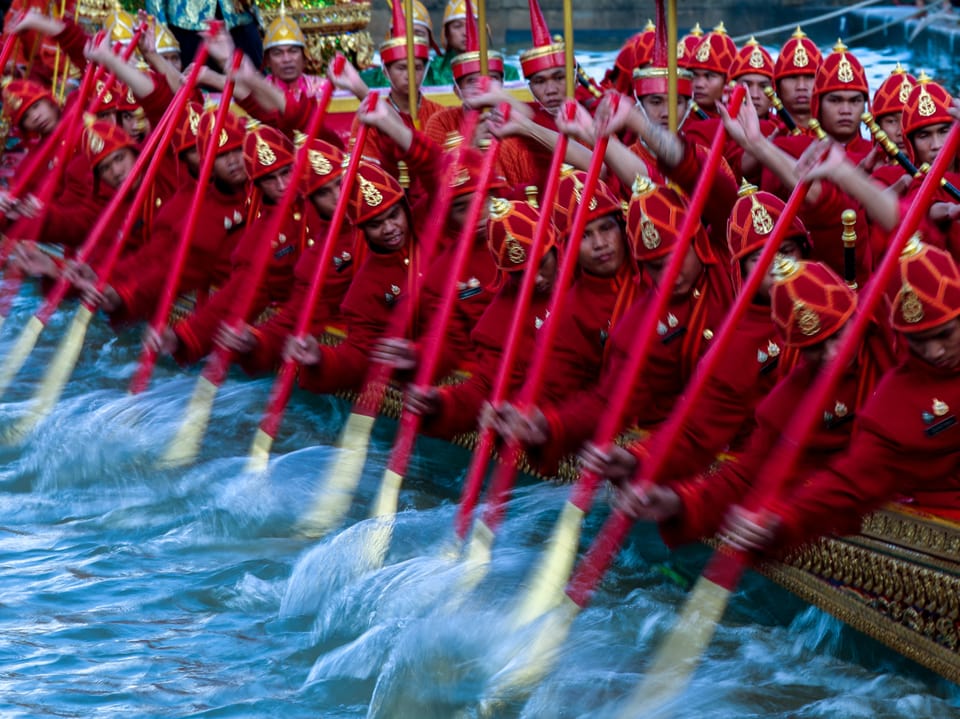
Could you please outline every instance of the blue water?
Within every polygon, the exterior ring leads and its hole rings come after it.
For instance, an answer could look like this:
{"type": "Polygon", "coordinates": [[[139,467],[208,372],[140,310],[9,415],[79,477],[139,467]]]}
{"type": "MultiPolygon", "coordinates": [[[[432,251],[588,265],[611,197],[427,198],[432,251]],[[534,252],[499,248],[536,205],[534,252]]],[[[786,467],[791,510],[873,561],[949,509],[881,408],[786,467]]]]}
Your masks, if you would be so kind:
{"type": "MultiPolygon", "coordinates": [[[[187,469],[156,469],[156,460],[178,425],[198,374],[161,362],[150,390],[136,399],[124,393],[140,349],[135,331],[116,334],[95,317],[73,379],[53,413],[20,445],[0,450],[0,716],[7,717],[480,717],[610,717],[637,683],[687,595],[682,579],[696,577],[708,553],[699,547],[668,554],[651,526],[638,527],[592,603],[576,620],[547,677],[538,686],[500,703],[489,701],[495,674],[528,656],[531,634],[512,630],[507,619],[567,495],[567,488],[523,481],[498,538],[489,574],[472,593],[460,589],[468,571],[453,556],[453,516],[468,454],[440,442],[421,441],[401,495],[401,509],[384,567],[371,568],[363,552],[376,525],[366,517],[389,454],[395,423],[379,421],[364,476],[344,528],[319,541],[299,536],[296,522],[325,477],[336,452],[332,447],[350,407],[338,400],[295,392],[267,475],[244,474],[247,450],[271,384],[234,374],[220,391],[199,460],[187,469]]],[[[687,692],[656,716],[711,718],[937,718],[960,716],[959,689],[752,574],[740,588],[687,692]]],[[[74,310],[56,315],[20,377],[0,403],[0,427],[20,417],[74,310]]],[[[27,288],[0,334],[0,356],[5,356],[39,299],[27,288]]],[[[885,53],[868,55],[872,78],[882,78],[895,61],[885,53]]],[[[588,540],[604,518],[604,501],[587,523],[588,540]]],[[[610,52],[587,57],[599,68],[610,60],[610,52]]]]}

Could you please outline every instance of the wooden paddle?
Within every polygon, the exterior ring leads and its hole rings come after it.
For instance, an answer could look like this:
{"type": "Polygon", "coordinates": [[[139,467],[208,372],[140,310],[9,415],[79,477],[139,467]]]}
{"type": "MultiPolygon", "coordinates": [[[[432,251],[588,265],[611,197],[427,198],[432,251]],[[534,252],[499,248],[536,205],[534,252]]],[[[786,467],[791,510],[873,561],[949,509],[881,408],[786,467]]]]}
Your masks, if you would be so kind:
{"type": "MultiPolygon", "coordinates": [[[[533,587],[514,616],[519,623],[526,623],[559,603],[558,612],[544,621],[528,660],[512,668],[494,681],[494,695],[532,684],[539,680],[548,669],[554,653],[565,639],[573,620],[587,601],[588,594],[580,590],[580,570],[575,574],[564,596],[557,599],[555,586],[563,580],[565,568],[572,563],[571,554],[576,552],[580,527],[601,478],[589,472],[584,472],[554,531],[546,561],[536,573],[533,587]]],[[[624,390],[611,398],[613,403],[603,418],[595,436],[596,444],[608,450],[620,429],[637,377],[637,371],[646,360],[648,343],[656,336],[656,325],[670,299],[670,293],[702,216],[702,211],[720,163],[726,133],[721,124],[717,129],[700,178],[683,218],[676,244],[658,285],[663,291],[657,291],[653,304],[646,311],[621,375],[624,390]]],[[[731,98],[731,112],[737,113],[745,95],[743,86],[738,86],[731,98]]],[[[601,549],[610,550],[602,533],[594,542],[584,562],[588,562],[590,554],[601,549]]]]}
{"type": "MultiPolygon", "coordinates": [[[[166,466],[179,466],[194,461],[205,432],[216,393],[225,380],[234,355],[233,351],[218,344],[206,361],[183,421],[160,461],[166,466]]],[[[242,329],[254,308],[257,294],[265,276],[273,248],[273,242],[289,217],[294,201],[300,196],[300,179],[308,162],[309,148],[306,141],[295,156],[290,182],[261,235],[261,240],[255,249],[243,289],[235,297],[226,324],[238,332],[242,329]]],[[[316,137],[326,115],[333,88],[329,81],[324,81],[324,86],[306,128],[307,140],[316,137]]],[[[372,102],[376,102],[376,93],[372,93],[372,102]]]]}
{"type": "MultiPolygon", "coordinates": [[[[233,95],[235,77],[243,57],[242,51],[236,50],[225,82],[211,134],[205,148],[197,180],[197,185],[176,252],[172,258],[170,270],[150,328],[159,336],[167,325],[168,317],[174,301],[185,261],[194,235],[201,205],[209,184],[218,147],[219,136],[223,129],[233,95]]],[[[130,393],[137,394],[147,389],[157,357],[156,351],[144,342],[138,365],[129,388],[130,393]]]]}
{"type": "MultiPolygon", "coordinates": [[[[762,479],[744,505],[756,511],[779,493],[799,460],[812,433],[822,418],[822,408],[836,389],[842,374],[854,359],[863,338],[899,264],[901,252],[925,215],[942,176],[955,157],[960,144],[960,124],[954,124],[931,169],[889,243],[880,264],[858,298],[857,310],[844,329],[834,357],[820,372],[816,381],[758,475],[762,479]]],[[[722,545],[714,554],[690,595],[676,623],[660,648],[646,676],[632,696],[621,717],[643,716],[675,697],[684,689],[713,633],[742,574],[755,558],[722,545]]]]}
{"type": "MultiPolygon", "coordinates": [[[[355,403],[337,443],[339,451],[332,471],[328,471],[308,510],[297,524],[299,533],[313,537],[321,537],[342,521],[352,501],[364,467],[373,426],[389,384],[393,369],[391,364],[375,362],[370,365],[359,397],[355,403]]],[[[429,264],[446,220],[452,200],[452,193],[450,173],[456,171],[455,161],[447,163],[435,202],[431,205],[428,223],[418,241],[420,263],[426,268],[429,264]]],[[[384,337],[405,337],[416,314],[422,282],[415,276],[406,291],[406,299],[393,312],[384,337]]],[[[472,137],[477,117],[468,114],[467,125],[462,129],[472,137]]]]}
{"type": "MultiPolygon", "coordinates": [[[[97,246],[122,202],[138,181],[139,185],[124,221],[98,271],[97,293],[102,293],[124,246],[136,223],[141,217],[140,209],[144,204],[161,164],[156,155],[168,146],[188,100],[194,88],[207,51],[205,43],[197,51],[198,60],[143,147],[132,169],[115,193],[85,242],[84,248],[97,246]]],[[[28,413],[13,425],[4,438],[7,442],[18,441],[31,431],[55,406],[67,381],[72,373],[82,348],[87,329],[97,306],[82,301],[69,328],[31,401],[28,413]]],[[[62,276],[48,296],[45,304],[49,309],[45,316],[52,316],[70,287],[70,282],[62,276]]]]}
{"type": "MultiPolygon", "coordinates": [[[[459,281],[466,267],[476,236],[482,210],[488,201],[488,192],[500,142],[495,137],[486,149],[480,170],[477,185],[470,203],[438,308],[431,320],[431,325],[424,340],[414,386],[428,387],[434,382],[443,347],[443,341],[448,329],[457,297],[459,281]]],[[[374,566],[381,565],[392,535],[392,516],[396,514],[400,488],[407,469],[422,417],[405,409],[401,414],[399,430],[370,515],[382,519],[368,545],[368,561],[374,566]]],[[[509,120],[510,106],[504,102],[498,109],[505,122],[509,120]]],[[[458,157],[454,168],[461,166],[461,161],[458,157]]]]}
{"type": "MultiPolygon", "coordinates": [[[[533,356],[526,372],[526,378],[516,402],[517,410],[522,413],[535,406],[545,379],[548,364],[559,324],[556,320],[564,311],[568,289],[579,260],[579,247],[604,163],[609,136],[603,135],[597,138],[565,248],[545,316],[553,319],[545,322],[538,332],[533,356]]],[[[472,561],[485,564],[490,560],[494,535],[502,523],[515,479],[519,471],[518,466],[523,447],[520,442],[511,439],[506,445],[501,462],[496,466],[488,491],[488,504],[472,530],[467,555],[472,561]]],[[[619,96],[611,95],[609,101],[613,106],[610,111],[615,111],[619,96]]],[[[482,576],[481,572],[473,572],[472,578],[478,581],[482,576]]],[[[542,212],[549,216],[552,205],[546,205],[542,212]]]]}
{"type": "MultiPolygon", "coordinates": [[[[504,343],[504,348],[493,386],[490,402],[495,406],[505,400],[509,391],[513,367],[519,347],[519,339],[525,327],[524,322],[533,292],[548,233],[552,223],[552,214],[550,210],[554,206],[559,186],[561,168],[564,162],[569,139],[567,135],[560,133],[555,146],[547,176],[547,182],[540,200],[540,205],[543,209],[534,230],[533,240],[528,253],[529,258],[517,296],[514,315],[504,343]]],[[[496,439],[491,428],[480,428],[478,438],[465,479],[455,519],[455,531],[459,542],[463,542],[466,538],[496,439]]],[[[562,110],[568,121],[572,121],[576,112],[576,102],[568,99],[562,110]]]]}

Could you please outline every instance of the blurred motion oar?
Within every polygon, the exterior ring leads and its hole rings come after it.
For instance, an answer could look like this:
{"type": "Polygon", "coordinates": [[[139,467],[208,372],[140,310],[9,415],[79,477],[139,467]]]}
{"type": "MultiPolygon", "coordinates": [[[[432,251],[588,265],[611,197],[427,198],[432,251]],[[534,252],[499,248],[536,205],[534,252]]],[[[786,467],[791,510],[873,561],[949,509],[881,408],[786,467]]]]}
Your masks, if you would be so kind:
{"type": "MultiPolygon", "coordinates": [[[[860,294],[856,312],[843,332],[834,358],[822,370],[758,475],[760,482],[744,504],[756,512],[780,492],[793,471],[822,415],[822,408],[835,391],[842,374],[854,359],[863,338],[899,264],[901,253],[924,217],[942,176],[960,148],[960,124],[954,123],[945,143],[896,232],[888,244],[880,264],[860,294]]],[[[715,552],[693,590],[674,626],[655,656],[650,670],[633,695],[621,717],[645,716],[681,693],[686,686],[713,634],[743,573],[755,558],[732,549],[724,544],[715,552]]]]}
{"type": "MultiPolygon", "coordinates": [[[[499,147],[499,140],[493,139],[485,152],[474,196],[471,200],[458,242],[456,253],[451,263],[441,302],[431,321],[424,343],[414,385],[425,387],[433,383],[442,352],[444,339],[449,327],[457,297],[459,280],[467,264],[475,239],[482,211],[488,200],[487,195],[499,147]]],[[[370,515],[381,519],[374,536],[368,541],[368,555],[371,562],[379,566],[382,562],[392,534],[392,517],[396,514],[400,488],[407,470],[422,417],[404,409],[401,416],[399,430],[370,515]]],[[[510,105],[502,104],[499,109],[505,120],[509,119],[510,105]]],[[[454,172],[460,165],[460,156],[453,164],[454,172]]]]}
{"type": "MultiPolygon", "coordinates": [[[[702,211],[720,163],[725,131],[722,125],[717,128],[712,145],[678,232],[678,240],[658,285],[657,300],[646,311],[642,323],[635,336],[630,358],[621,375],[624,388],[602,419],[595,438],[597,444],[607,450],[611,446],[622,423],[636,378],[636,371],[646,359],[647,352],[640,352],[655,333],[656,323],[670,297],[670,293],[701,219],[702,211]]],[[[494,682],[494,696],[535,684],[549,670],[554,653],[563,642],[575,617],[588,602],[594,588],[604,573],[596,570],[591,556],[600,551],[611,552],[609,539],[601,532],[571,580],[557,610],[544,619],[526,660],[508,668],[494,682]]],[[[523,602],[516,618],[521,623],[528,622],[557,604],[555,584],[563,581],[563,573],[576,550],[582,521],[601,478],[589,472],[584,472],[554,531],[547,557],[534,581],[534,586],[523,602]]],[[[731,99],[731,113],[737,114],[744,97],[744,88],[738,85],[731,99]]]]}
{"type": "MultiPolygon", "coordinates": [[[[321,537],[340,523],[350,507],[364,467],[373,426],[388,388],[393,369],[389,363],[373,362],[369,367],[359,396],[352,408],[346,424],[337,442],[338,452],[333,468],[325,473],[325,477],[309,508],[298,523],[298,531],[306,536],[321,537]]],[[[429,218],[420,238],[416,238],[421,266],[428,267],[453,200],[449,174],[456,169],[449,161],[442,174],[443,179],[436,198],[431,205],[429,218]]],[[[417,311],[422,283],[415,275],[406,291],[406,297],[392,313],[384,337],[405,337],[417,311]]],[[[475,115],[470,114],[463,130],[472,134],[476,121],[475,115]]]]}
{"type": "MultiPolygon", "coordinates": [[[[236,50],[226,79],[210,137],[204,150],[196,188],[170,268],[164,288],[150,327],[159,336],[167,325],[168,317],[174,301],[191,242],[195,233],[201,205],[209,184],[218,147],[219,136],[223,129],[233,95],[235,76],[243,57],[242,51],[236,50]]],[[[145,342],[129,389],[130,393],[137,394],[147,389],[157,358],[157,352],[145,342]]]]}
{"type": "MultiPolygon", "coordinates": [[[[123,223],[98,271],[97,291],[102,292],[126,242],[141,215],[140,211],[161,165],[157,153],[168,146],[190,94],[193,90],[206,54],[205,44],[198,49],[198,61],[154,130],[148,138],[133,167],[105,209],[84,245],[84,249],[91,249],[98,244],[123,200],[139,180],[139,185],[123,223]]],[[[96,307],[83,301],[31,401],[27,414],[19,420],[5,437],[6,441],[17,441],[27,434],[47,415],[57,402],[67,381],[72,373],[83,345],[88,326],[96,307]]],[[[47,299],[52,315],[70,287],[70,281],[61,276],[47,299]]],[[[84,260],[90,253],[81,251],[84,260]]]]}
{"type": "MultiPolygon", "coordinates": [[[[307,140],[295,155],[290,182],[275,210],[271,220],[264,229],[251,261],[250,271],[242,290],[235,298],[227,324],[235,329],[241,329],[253,309],[260,286],[266,274],[272,250],[272,243],[287,220],[294,202],[300,193],[301,178],[309,156],[309,140],[315,137],[321,126],[332,94],[332,83],[324,80],[324,88],[307,126],[307,140]]],[[[219,388],[226,379],[234,354],[232,350],[217,344],[205,364],[181,424],[162,457],[161,463],[166,466],[179,466],[194,461],[207,426],[214,399],[219,388]]]]}

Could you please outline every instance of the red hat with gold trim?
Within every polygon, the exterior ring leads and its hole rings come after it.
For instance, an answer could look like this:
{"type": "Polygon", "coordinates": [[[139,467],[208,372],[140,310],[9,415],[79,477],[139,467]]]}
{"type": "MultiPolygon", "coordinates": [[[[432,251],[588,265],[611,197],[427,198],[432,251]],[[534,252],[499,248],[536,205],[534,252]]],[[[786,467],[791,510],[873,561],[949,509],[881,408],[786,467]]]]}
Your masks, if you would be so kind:
{"type": "MultiPolygon", "coordinates": [[[[541,212],[527,201],[512,201],[496,198],[491,201],[487,225],[488,245],[500,270],[507,272],[521,271],[525,268],[541,212]]],[[[556,245],[556,230],[550,222],[544,242],[543,254],[556,245]]]]}
{"type": "Polygon", "coordinates": [[[729,75],[729,80],[735,80],[745,75],[756,74],[766,77],[772,80],[774,76],[774,62],[769,53],[752,36],[737,52],[730,66],[729,75]]]}
{"type": "MultiPolygon", "coordinates": [[[[224,154],[238,148],[242,149],[246,132],[246,121],[232,112],[228,112],[217,142],[217,155],[224,154]]],[[[205,109],[200,118],[197,133],[197,147],[201,157],[209,144],[211,135],[216,121],[216,108],[205,109]]]]}
{"type": "MultiPolygon", "coordinates": [[[[728,220],[727,229],[727,240],[731,258],[736,261],[742,259],[763,247],[785,208],[784,201],[771,193],[762,191],[744,180],[728,220]]],[[[809,234],[800,219],[795,217],[783,239],[795,238],[805,250],[809,251],[810,243],[809,234]]]]}
{"type": "Polygon", "coordinates": [[[902,130],[905,137],[909,138],[911,134],[923,127],[944,123],[952,123],[953,120],[948,111],[951,106],[952,99],[948,92],[939,84],[931,80],[925,73],[921,72],[920,76],[916,81],[908,96],[904,106],[901,121],[902,130]]]}
{"type": "MultiPolygon", "coordinates": [[[[313,138],[308,141],[307,152],[307,161],[304,171],[303,182],[305,194],[310,196],[342,175],[346,157],[341,149],[327,142],[317,138],[313,138]]],[[[298,147],[307,136],[300,134],[297,140],[298,147]]]]}
{"type": "Polygon", "coordinates": [[[549,29],[542,12],[538,0],[528,0],[532,35],[534,47],[521,53],[519,57],[524,78],[528,79],[538,72],[549,69],[565,67],[565,48],[563,42],[555,42],[550,35],[549,29]]]}
{"type": "Polygon", "coordinates": [[[244,164],[248,177],[252,180],[258,180],[284,167],[292,164],[294,160],[294,148],[292,142],[283,134],[271,126],[258,124],[248,123],[248,130],[244,139],[243,148],[244,164]]]}
{"type": "Polygon", "coordinates": [[[58,107],[55,99],[48,89],[39,83],[26,79],[12,79],[4,82],[2,92],[2,100],[4,109],[8,114],[12,125],[19,126],[28,109],[41,100],[46,100],[58,107]]]}
{"type": "MultiPolygon", "coordinates": [[[[449,180],[453,198],[476,192],[480,189],[480,174],[484,158],[483,153],[475,148],[464,148],[456,171],[449,180]]],[[[502,188],[506,185],[506,180],[502,175],[494,174],[491,178],[487,191],[502,188]]]]}
{"type": "Polygon", "coordinates": [[[703,38],[704,34],[699,22],[697,22],[690,32],[678,41],[677,52],[678,65],[682,68],[689,69],[697,48],[703,38]]]}
{"type": "Polygon", "coordinates": [[[118,111],[121,93],[118,80],[113,79],[108,87],[103,79],[96,82],[93,94],[95,100],[99,97],[99,101],[90,108],[90,112],[94,114],[99,114],[118,111]]]}
{"type": "Polygon", "coordinates": [[[133,112],[140,108],[140,104],[130,88],[118,80],[114,87],[117,97],[116,108],[118,112],[133,112]]]}
{"type": "MultiPolygon", "coordinates": [[[[406,22],[403,7],[402,0],[393,0],[392,11],[393,22],[392,29],[392,36],[382,43],[379,48],[382,63],[385,65],[400,60],[406,60],[407,56],[406,35],[406,22]]],[[[430,46],[414,34],[413,50],[415,58],[427,61],[429,57],[430,46]]]]}
{"type": "Polygon", "coordinates": [[[907,333],[922,332],[939,326],[960,316],[960,271],[951,255],[943,250],[923,243],[916,234],[907,243],[900,257],[899,272],[890,289],[896,293],[891,308],[891,326],[896,330],[907,333]]]}
{"type": "Polygon", "coordinates": [[[822,54],[818,47],[809,39],[798,25],[796,30],[781,48],[774,66],[774,80],[778,81],[786,77],[802,75],[816,75],[819,66],[823,60],[822,54]]]}
{"type": "Polygon", "coordinates": [[[856,309],[857,299],[855,294],[840,277],[824,264],[811,261],[799,261],[786,257],[779,257],[773,271],[775,279],[771,292],[771,308],[773,320],[787,344],[796,348],[811,347],[828,339],[840,330],[856,309]]]}
{"type": "MultiPolygon", "coordinates": [[[[633,85],[634,95],[638,98],[648,95],[663,94],[668,94],[669,77],[668,68],[668,50],[666,24],[663,14],[662,4],[658,3],[657,10],[657,24],[654,30],[655,40],[651,59],[647,65],[633,70],[633,85]]],[[[692,74],[688,69],[678,68],[677,75],[677,91],[679,96],[692,97],[692,74]]]]}
{"type": "MultiPolygon", "coordinates": [[[[553,222],[560,237],[565,237],[569,234],[577,210],[582,202],[582,196],[587,175],[582,171],[567,167],[561,174],[553,214],[553,222]]],[[[619,199],[604,182],[598,180],[595,192],[587,208],[587,223],[604,216],[613,214],[617,215],[619,220],[624,220],[623,207],[619,199]]]]}
{"type": "Polygon", "coordinates": [[[642,32],[635,34],[626,40],[620,50],[615,61],[614,66],[620,73],[628,78],[632,77],[633,70],[647,64],[651,61],[656,37],[656,30],[653,22],[649,19],[642,32]]]}
{"type": "Polygon", "coordinates": [[[917,79],[906,71],[898,61],[895,68],[887,78],[883,81],[874,94],[871,104],[872,114],[878,119],[886,115],[902,112],[912,89],[917,83],[917,79]]]}
{"type": "MultiPolygon", "coordinates": [[[[687,210],[687,203],[676,190],[668,186],[658,186],[646,178],[638,177],[633,186],[633,191],[627,212],[627,234],[634,258],[640,263],[656,260],[668,255],[678,240],[677,234],[687,210]]],[[[705,240],[705,231],[700,224],[694,243],[705,240]]]]}
{"type": "Polygon", "coordinates": [[[197,146],[197,135],[203,110],[202,106],[194,101],[189,101],[185,108],[179,124],[173,134],[171,142],[174,153],[178,155],[183,152],[197,146]]]}
{"type": "Polygon", "coordinates": [[[136,143],[122,128],[113,123],[95,119],[93,115],[87,115],[85,121],[85,127],[82,138],[82,149],[95,173],[98,164],[115,152],[126,147],[136,150],[136,143]]]}
{"type": "Polygon", "coordinates": [[[398,181],[377,164],[361,161],[358,166],[356,179],[351,189],[351,195],[347,210],[352,222],[357,225],[361,225],[382,213],[404,199],[405,195],[398,181]]]}
{"type": "Polygon", "coordinates": [[[869,101],[869,88],[864,67],[839,39],[831,53],[823,61],[816,73],[811,100],[811,111],[814,117],[818,117],[820,97],[833,92],[862,92],[865,100],[869,101]]]}
{"type": "Polygon", "coordinates": [[[695,49],[691,58],[687,60],[687,68],[693,70],[704,70],[718,73],[727,77],[737,52],[736,45],[727,33],[722,22],[711,31],[705,35],[695,49]]]}
{"type": "MultiPolygon", "coordinates": [[[[458,81],[467,75],[481,72],[481,61],[480,56],[477,23],[470,0],[464,0],[466,9],[464,18],[466,34],[466,50],[451,61],[451,69],[454,80],[458,81]]],[[[504,62],[503,57],[499,52],[490,51],[487,58],[489,72],[499,73],[502,78],[504,71],[504,62]]]]}

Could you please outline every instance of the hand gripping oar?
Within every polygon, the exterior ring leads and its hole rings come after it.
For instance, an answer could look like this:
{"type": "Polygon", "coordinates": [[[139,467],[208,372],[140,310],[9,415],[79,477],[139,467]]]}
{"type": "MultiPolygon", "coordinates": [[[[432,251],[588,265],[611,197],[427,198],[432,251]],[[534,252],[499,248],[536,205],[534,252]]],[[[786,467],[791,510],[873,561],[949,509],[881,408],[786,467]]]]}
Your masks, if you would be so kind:
{"type": "MultiPolygon", "coordinates": [[[[720,163],[725,132],[721,124],[717,129],[701,175],[678,232],[678,238],[651,304],[646,310],[633,340],[627,362],[621,371],[619,384],[625,389],[615,395],[595,434],[595,442],[607,452],[610,448],[620,428],[638,376],[649,355],[648,349],[656,334],[656,325],[671,297],[671,291],[701,219],[703,207],[720,163]]],[[[567,575],[577,548],[581,523],[592,502],[593,497],[602,478],[591,472],[583,472],[566,505],[549,542],[547,556],[537,571],[531,588],[517,612],[516,619],[521,623],[528,622],[558,604],[557,589],[567,575]]],[[[582,588],[582,573],[579,568],[566,591],[566,597],[559,597],[560,610],[546,621],[535,639],[528,661],[515,667],[495,682],[496,694],[517,687],[531,685],[540,679],[549,667],[553,653],[564,640],[575,616],[588,602],[590,593],[582,588]]],[[[592,567],[590,557],[606,540],[601,532],[580,566],[592,567]]],[[[744,88],[738,85],[731,99],[731,111],[737,112],[744,97],[744,88]]]]}
{"type": "MultiPolygon", "coordinates": [[[[556,278],[546,316],[552,318],[538,332],[534,353],[526,373],[526,378],[517,400],[517,410],[522,413],[535,406],[545,379],[547,367],[559,325],[557,318],[564,312],[568,288],[579,259],[579,245],[586,226],[587,219],[604,163],[609,136],[604,134],[597,139],[562,259],[560,269],[556,278]]],[[[478,568],[489,563],[494,536],[502,522],[515,480],[523,447],[519,441],[509,440],[500,463],[496,465],[488,491],[488,503],[472,529],[467,556],[478,568]]],[[[613,94],[609,100],[614,104],[610,112],[615,112],[619,96],[613,94]]],[[[472,581],[480,581],[483,571],[471,572],[472,581]]],[[[542,212],[549,217],[553,205],[545,205],[542,212]]]]}
{"type": "MultiPolygon", "coordinates": [[[[824,367],[760,472],[761,482],[748,499],[746,505],[756,511],[778,493],[792,472],[818,422],[822,420],[822,408],[836,389],[842,374],[852,361],[898,266],[901,252],[926,213],[940,179],[960,147],[960,125],[955,123],[916,197],[890,241],[880,264],[860,294],[856,312],[844,330],[832,361],[824,367]]],[[[714,554],[694,588],[673,628],[656,654],[650,670],[633,695],[622,717],[644,716],[682,691],[707,645],[742,574],[754,558],[723,545],[714,554]]]]}
{"type": "MultiPolygon", "coordinates": [[[[359,398],[355,402],[337,443],[338,453],[332,470],[326,472],[325,479],[307,511],[298,523],[297,530],[307,536],[320,537],[339,524],[348,510],[363,470],[373,426],[389,384],[393,369],[392,364],[373,362],[368,369],[359,398]]],[[[446,219],[452,199],[450,173],[456,171],[454,158],[449,158],[436,199],[431,206],[428,224],[418,239],[419,259],[422,266],[428,266],[446,219]]],[[[415,276],[406,290],[406,298],[393,312],[384,337],[405,337],[414,318],[419,302],[419,294],[422,283],[415,276]]],[[[466,139],[472,136],[476,121],[476,114],[469,114],[464,129],[466,139]]]]}
{"type": "MultiPolygon", "coordinates": [[[[107,229],[108,224],[142,173],[144,173],[122,225],[98,270],[97,292],[103,291],[124,246],[140,216],[139,211],[151,189],[161,163],[157,156],[158,151],[167,147],[195,85],[207,51],[205,43],[198,50],[196,63],[142,149],[131,171],[117,190],[88,237],[81,252],[84,259],[89,256],[89,250],[96,246],[107,229]]],[[[14,425],[5,437],[6,441],[17,441],[33,429],[55,405],[76,364],[91,319],[96,309],[95,305],[82,302],[39,387],[32,399],[28,413],[14,425]]],[[[41,316],[51,316],[65,295],[71,283],[62,276],[48,296],[41,316]]]]}
{"type": "MultiPolygon", "coordinates": [[[[367,130],[362,123],[358,129],[354,152],[344,176],[340,192],[304,303],[298,316],[293,335],[298,341],[304,339],[308,333],[315,306],[319,298],[326,280],[326,269],[331,261],[343,223],[350,194],[347,179],[351,185],[361,156],[367,130]]],[[[264,471],[267,467],[270,451],[280,426],[296,378],[297,362],[287,358],[283,363],[271,390],[267,405],[250,448],[246,471],[264,471]]],[[[338,54],[334,60],[334,74],[339,75],[342,71],[345,60],[343,55],[338,54]]]]}
{"type": "MultiPolygon", "coordinates": [[[[490,401],[495,406],[506,399],[521,334],[524,330],[526,313],[532,297],[548,231],[552,222],[552,211],[559,187],[561,167],[564,163],[569,137],[561,132],[557,139],[547,176],[547,182],[540,200],[542,211],[535,228],[531,247],[527,254],[529,258],[517,296],[514,314],[503,347],[503,352],[493,386],[490,401]]],[[[494,446],[495,437],[492,428],[481,428],[464,482],[454,526],[458,540],[462,543],[466,538],[494,446]]],[[[562,109],[568,121],[572,121],[576,111],[576,103],[569,99],[562,109]]]]}
{"type": "MultiPolygon", "coordinates": [[[[168,317],[174,301],[185,261],[195,232],[201,204],[208,188],[218,147],[219,137],[230,109],[234,86],[234,78],[243,57],[242,51],[238,50],[234,53],[230,70],[227,76],[212,130],[207,145],[204,149],[203,159],[197,179],[197,184],[176,251],[171,262],[170,270],[150,328],[159,335],[167,325],[168,317]]],[[[148,344],[144,342],[137,369],[131,381],[129,391],[134,395],[146,390],[158,355],[148,344]]]]}
{"type": "MultiPolygon", "coordinates": [[[[427,387],[434,382],[443,347],[443,341],[449,326],[457,296],[459,279],[466,268],[472,247],[476,241],[476,231],[487,197],[500,140],[494,139],[486,150],[480,170],[477,186],[469,207],[458,242],[456,253],[450,266],[440,305],[431,319],[431,324],[425,338],[414,386],[427,387]]],[[[370,515],[382,519],[374,536],[368,544],[368,560],[379,567],[382,562],[392,534],[392,515],[396,514],[400,487],[407,469],[422,417],[405,409],[401,414],[399,430],[370,515]]],[[[499,110],[505,121],[509,119],[510,105],[502,104],[499,110]]]]}
{"type": "MultiPolygon", "coordinates": [[[[307,140],[297,153],[292,167],[291,180],[255,248],[248,275],[242,289],[235,298],[226,324],[236,330],[241,329],[253,309],[257,294],[266,273],[273,247],[272,243],[288,219],[295,200],[299,195],[300,181],[309,156],[309,140],[316,136],[322,124],[332,93],[332,83],[326,82],[306,128],[307,140]]],[[[225,380],[235,352],[218,344],[205,363],[181,425],[165,451],[161,461],[166,466],[178,466],[194,461],[207,425],[216,393],[225,380]]]]}

